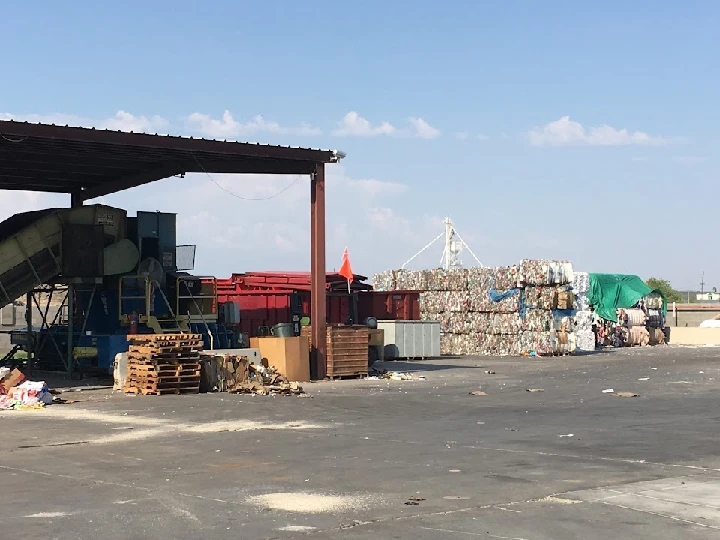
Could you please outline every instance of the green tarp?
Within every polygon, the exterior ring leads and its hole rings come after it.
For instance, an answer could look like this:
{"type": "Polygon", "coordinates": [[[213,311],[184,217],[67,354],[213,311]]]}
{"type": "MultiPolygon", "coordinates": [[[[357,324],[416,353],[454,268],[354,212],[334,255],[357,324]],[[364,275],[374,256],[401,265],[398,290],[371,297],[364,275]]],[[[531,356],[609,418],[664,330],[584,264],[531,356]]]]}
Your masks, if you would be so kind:
{"type": "Polygon", "coordinates": [[[663,310],[666,314],[666,300],[660,291],[650,289],[640,277],[634,275],[589,273],[589,290],[587,294],[588,300],[600,317],[617,323],[616,309],[631,308],[642,298],[652,293],[660,294],[663,298],[663,310]]]}

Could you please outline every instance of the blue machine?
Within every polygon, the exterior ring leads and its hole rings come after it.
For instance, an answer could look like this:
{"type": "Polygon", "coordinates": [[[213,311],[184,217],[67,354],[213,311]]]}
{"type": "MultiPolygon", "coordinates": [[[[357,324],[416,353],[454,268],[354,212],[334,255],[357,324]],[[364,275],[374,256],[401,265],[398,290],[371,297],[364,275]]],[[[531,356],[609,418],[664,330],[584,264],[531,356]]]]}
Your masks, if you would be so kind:
{"type": "MultiPolygon", "coordinates": [[[[115,355],[128,350],[127,336],[131,329],[132,321],[137,320],[137,333],[189,332],[202,335],[206,349],[236,348],[237,344],[234,333],[218,323],[217,310],[217,287],[215,278],[194,276],[184,272],[193,266],[183,263],[187,268],[177,268],[179,255],[176,240],[176,214],[157,212],[138,212],[136,217],[128,217],[126,225],[127,237],[137,248],[139,262],[132,272],[119,275],[108,275],[98,278],[70,281],[68,294],[72,296],[72,349],[68,348],[68,324],[53,324],[39,333],[36,355],[38,359],[37,365],[46,369],[62,369],[68,360],[64,351],[73,350],[72,361],[75,367],[112,371],[115,355]]],[[[193,264],[195,246],[180,246],[186,249],[181,258],[187,261],[189,248],[193,264]]]]}

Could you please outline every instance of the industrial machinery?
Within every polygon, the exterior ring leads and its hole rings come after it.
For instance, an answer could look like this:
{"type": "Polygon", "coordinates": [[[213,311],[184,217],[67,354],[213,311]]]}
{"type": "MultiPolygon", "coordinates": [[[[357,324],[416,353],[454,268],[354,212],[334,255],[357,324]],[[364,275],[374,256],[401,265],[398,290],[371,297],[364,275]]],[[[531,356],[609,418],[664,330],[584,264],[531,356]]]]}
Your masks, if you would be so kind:
{"type": "Polygon", "coordinates": [[[11,343],[28,351],[36,366],[49,369],[92,367],[110,371],[116,354],[127,350],[127,333],[166,333],[189,332],[202,334],[207,349],[236,347],[234,334],[218,324],[217,281],[213,277],[193,276],[187,272],[194,268],[195,246],[178,246],[176,240],[176,214],[156,212],[138,212],[136,217],[128,217],[124,210],[102,205],[91,205],[68,209],[54,209],[18,214],[0,224],[0,308],[25,295],[27,305],[42,313],[42,322],[39,328],[28,319],[26,328],[11,334],[11,343]]]}

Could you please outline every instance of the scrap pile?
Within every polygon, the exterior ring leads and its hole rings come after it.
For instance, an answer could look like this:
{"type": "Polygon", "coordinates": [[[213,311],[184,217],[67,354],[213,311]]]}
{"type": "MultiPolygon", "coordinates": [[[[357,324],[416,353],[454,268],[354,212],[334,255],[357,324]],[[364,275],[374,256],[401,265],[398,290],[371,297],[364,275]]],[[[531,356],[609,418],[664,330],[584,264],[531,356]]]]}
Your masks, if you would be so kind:
{"type": "Polygon", "coordinates": [[[0,368],[0,410],[17,410],[41,408],[52,403],[53,398],[45,382],[39,381],[32,381],[26,380],[25,376],[18,369],[0,368]]]}
{"type": "Polygon", "coordinates": [[[130,344],[127,356],[127,378],[123,391],[127,393],[150,395],[198,393],[200,384],[200,353],[203,345],[202,336],[195,334],[137,334],[128,336],[130,344]]]}
{"type": "Polygon", "coordinates": [[[503,355],[536,354],[542,355],[571,353],[575,348],[574,321],[575,298],[572,286],[574,275],[571,263],[564,261],[524,260],[518,265],[495,268],[471,268],[467,269],[411,271],[401,270],[384,272],[375,276],[374,287],[379,290],[421,290],[420,309],[422,320],[436,320],[441,322],[441,354],[503,355]]]}
{"type": "Polygon", "coordinates": [[[660,291],[651,289],[641,278],[635,275],[615,274],[589,274],[589,285],[586,301],[592,305],[594,320],[597,330],[597,342],[600,347],[644,346],[663,344],[666,340],[664,329],[665,325],[666,301],[660,291]]]}
{"type": "Polygon", "coordinates": [[[247,357],[228,354],[219,354],[207,352],[202,354],[201,361],[201,368],[202,376],[200,386],[201,392],[222,392],[258,395],[301,395],[305,392],[298,383],[289,381],[272,366],[251,363],[247,357]]]}

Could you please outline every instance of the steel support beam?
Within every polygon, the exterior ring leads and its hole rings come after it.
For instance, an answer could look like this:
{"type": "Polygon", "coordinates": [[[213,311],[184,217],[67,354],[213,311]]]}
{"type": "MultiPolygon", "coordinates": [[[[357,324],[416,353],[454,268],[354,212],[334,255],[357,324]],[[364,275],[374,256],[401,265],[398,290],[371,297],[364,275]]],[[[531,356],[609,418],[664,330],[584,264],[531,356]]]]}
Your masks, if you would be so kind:
{"type": "Polygon", "coordinates": [[[76,208],[82,206],[83,206],[84,200],[80,191],[77,192],[71,193],[71,208],[76,208]]]}
{"type": "Polygon", "coordinates": [[[324,379],[326,374],[327,325],[326,320],[326,261],[325,230],[325,171],[324,164],[318,163],[311,179],[311,323],[312,327],[311,342],[311,375],[315,380],[324,379]]]}

